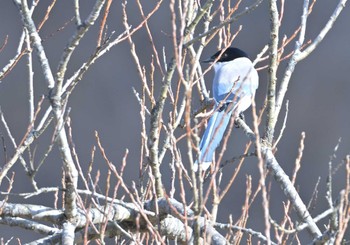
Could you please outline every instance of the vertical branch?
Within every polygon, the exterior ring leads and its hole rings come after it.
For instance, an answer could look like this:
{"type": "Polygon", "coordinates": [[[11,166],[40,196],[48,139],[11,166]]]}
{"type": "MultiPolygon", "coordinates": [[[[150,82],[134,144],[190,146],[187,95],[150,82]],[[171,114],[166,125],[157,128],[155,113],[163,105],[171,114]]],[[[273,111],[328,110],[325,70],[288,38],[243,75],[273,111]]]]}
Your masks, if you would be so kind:
{"type": "MultiPolygon", "coordinates": [[[[308,13],[309,0],[304,0],[303,11],[303,13],[301,17],[301,21],[299,37],[295,45],[294,52],[290,60],[289,60],[287,68],[282,79],[280,89],[279,89],[275,107],[276,118],[278,117],[285,93],[286,93],[291,76],[294,71],[296,65],[301,51],[300,50],[303,44],[306,30],[306,25],[307,21],[308,13]]],[[[277,119],[273,124],[272,126],[274,127],[276,123],[277,119]]]]}
{"type": "Polygon", "coordinates": [[[80,10],[79,4],[79,0],[74,0],[74,6],[75,18],[76,26],[80,26],[81,25],[80,10]]]}
{"type": "MultiPolygon", "coordinates": [[[[16,55],[11,59],[9,61],[0,71],[0,83],[1,83],[3,79],[13,68],[18,62],[24,54],[26,50],[22,50],[23,45],[25,40],[25,32],[23,29],[20,39],[19,43],[17,47],[16,55]]],[[[7,41],[7,37],[6,36],[5,42],[0,48],[0,53],[6,45],[7,41]]]]}
{"type": "MultiPolygon", "coordinates": [[[[79,45],[80,41],[84,36],[92,25],[93,25],[100,14],[100,12],[106,0],[96,0],[95,4],[89,15],[82,25],[78,26],[76,31],[67,45],[64,50],[62,57],[58,66],[56,76],[57,84],[55,88],[56,91],[54,93],[61,97],[63,82],[64,78],[68,64],[73,53],[78,45],[79,45]]],[[[79,13],[78,2],[75,2],[76,14],[76,19],[78,18],[77,14],[79,13]]]]}
{"type": "Polygon", "coordinates": [[[269,77],[268,81],[267,98],[267,119],[265,131],[264,140],[268,145],[272,145],[273,138],[274,132],[274,127],[276,119],[275,107],[276,93],[276,87],[277,77],[276,77],[278,66],[278,52],[279,30],[279,17],[277,5],[277,0],[270,0],[269,2],[271,27],[270,28],[270,38],[269,53],[270,55],[268,73],[269,77]]]}
{"type": "Polygon", "coordinates": [[[270,221],[269,203],[268,198],[265,181],[266,177],[266,170],[264,166],[264,161],[261,150],[261,146],[259,132],[258,125],[259,125],[258,121],[258,117],[256,112],[256,108],[254,98],[252,100],[252,108],[253,120],[254,132],[256,136],[256,141],[255,141],[257,152],[257,156],[259,161],[258,163],[258,167],[260,175],[259,184],[261,186],[262,194],[262,205],[264,213],[265,231],[265,235],[267,240],[267,244],[270,245],[271,243],[270,227],[271,227],[269,219],[270,221]]]}
{"type": "Polygon", "coordinates": [[[52,89],[54,86],[54,79],[44,48],[43,48],[41,39],[36,29],[35,24],[32,18],[31,19],[31,14],[27,4],[27,0],[14,0],[18,7],[20,11],[23,23],[27,29],[29,33],[32,42],[40,63],[43,74],[45,78],[45,80],[49,89],[52,89]]]}
{"type": "MultiPolygon", "coordinates": [[[[192,90],[192,86],[190,82],[184,83],[185,87],[186,99],[186,106],[185,117],[186,131],[187,153],[190,165],[192,170],[194,161],[193,162],[192,148],[193,148],[191,124],[191,110],[192,90]]],[[[194,209],[194,214],[199,216],[201,212],[202,196],[203,192],[202,187],[202,183],[197,184],[197,178],[200,179],[201,177],[199,176],[200,172],[199,171],[196,173],[193,171],[191,171],[191,175],[193,187],[193,200],[194,204],[193,211],[194,209]]],[[[197,219],[195,219],[194,224],[194,243],[195,245],[199,244],[200,230],[200,226],[197,219]]]]}
{"type": "MultiPolygon", "coordinates": [[[[159,145],[160,130],[162,126],[161,119],[164,107],[174,70],[175,70],[175,60],[172,60],[170,64],[162,87],[160,96],[152,109],[151,114],[151,123],[149,147],[150,153],[150,160],[151,170],[153,175],[155,179],[155,190],[157,197],[164,197],[160,168],[159,145]]],[[[153,96],[148,87],[145,75],[141,67],[138,57],[136,53],[135,46],[133,42],[131,37],[132,33],[128,32],[128,40],[131,48],[131,52],[144,87],[148,93],[148,94],[153,101],[153,96]]],[[[126,6],[127,2],[123,2],[123,24],[128,31],[129,26],[127,21],[127,17],[126,6]]],[[[161,2],[157,4],[154,10],[156,10],[160,5],[161,2]]],[[[142,6],[140,4],[139,7],[143,16],[142,6]]],[[[144,17],[144,23],[147,23],[147,17],[144,17]]],[[[152,101],[152,105],[154,102],[152,101]]]]}
{"type": "MultiPolygon", "coordinates": [[[[188,25],[184,31],[185,38],[186,37],[188,37],[188,35],[193,33],[195,28],[199,22],[208,11],[211,7],[214,1],[215,0],[209,0],[202,6],[204,7],[200,7],[199,11],[194,19],[191,24],[188,25]]],[[[186,47],[188,45],[187,43],[186,47]]]]}
{"type": "MultiPolygon", "coordinates": [[[[29,114],[29,123],[32,130],[33,132],[34,128],[34,83],[33,78],[34,72],[33,74],[32,52],[29,33],[27,29],[25,27],[24,29],[25,33],[25,37],[26,49],[28,50],[27,57],[27,65],[28,71],[27,69],[28,75],[28,94],[29,114]]],[[[32,173],[34,172],[34,166],[33,161],[30,161],[30,166],[29,164],[30,172],[30,176],[33,177],[32,173]]],[[[33,187],[37,190],[37,186],[34,180],[34,178],[32,178],[33,187]]],[[[30,149],[29,147],[29,154],[31,154],[30,149]]],[[[21,161],[23,161],[23,159],[21,156],[21,161]]]]}
{"type": "Polygon", "coordinates": [[[78,182],[78,172],[75,166],[68,142],[68,138],[64,126],[65,122],[63,117],[64,113],[61,103],[61,99],[56,95],[54,96],[50,96],[51,106],[52,106],[56,121],[56,126],[58,130],[57,135],[57,141],[63,164],[64,171],[65,175],[65,188],[66,190],[64,198],[65,198],[65,214],[68,222],[65,222],[63,226],[62,239],[62,244],[73,244],[74,239],[75,223],[75,219],[78,214],[77,211],[77,195],[76,191],[78,182]]]}
{"type": "MultiPolygon", "coordinates": [[[[162,76],[164,76],[164,74],[160,61],[157,49],[154,42],[150,28],[148,24],[147,17],[144,13],[140,0],[137,0],[137,3],[143,19],[145,22],[145,26],[149,39],[150,43],[151,42],[154,55],[155,56],[157,65],[162,76]]],[[[155,8],[156,9],[162,4],[163,0],[160,0],[155,8]]]]}
{"type": "Polygon", "coordinates": [[[164,193],[163,192],[163,187],[161,177],[159,155],[159,140],[161,124],[161,118],[163,111],[168,92],[169,86],[170,88],[172,78],[176,65],[175,59],[172,59],[168,67],[167,75],[166,76],[165,81],[162,86],[160,95],[155,105],[152,109],[151,116],[150,142],[150,157],[152,173],[155,179],[156,191],[157,197],[163,197],[164,193]]]}
{"type": "Polygon", "coordinates": [[[101,44],[103,36],[103,32],[104,32],[107,20],[107,18],[109,14],[110,7],[112,3],[113,0],[107,0],[107,3],[105,8],[103,17],[100,24],[100,28],[98,37],[97,42],[97,46],[98,48],[101,44]]]}
{"type": "Polygon", "coordinates": [[[335,243],[336,244],[340,244],[344,241],[344,237],[348,227],[350,218],[350,205],[349,201],[350,189],[350,155],[347,155],[345,159],[346,169],[346,183],[345,190],[341,191],[341,195],[339,211],[339,228],[335,243]]]}
{"type": "MultiPolygon", "coordinates": [[[[288,64],[288,65],[284,73],[283,79],[282,79],[280,88],[278,92],[276,103],[276,115],[278,115],[281,109],[285,94],[286,94],[291,76],[297,63],[305,58],[312,53],[315,49],[321,42],[327,34],[334,24],[341,12],[344,8],[347,0],[339,0],[339,2],[331,16],[326,24],[312,43],[302,52],[298,51],[298,47],[303,44],[299,42],[304,39],[300,38],[305,34],[300,33],[299,41],[296,43],[294,53],[288,64]]],[[[307,15],[304,14],[306,10],[305,11],[306,2],[309,0],[305,0],[304,5],[302,20],[301,21],[302,24],[306,25],[306,19],[307,15]]],[[[303,30],[305,31],[305,27],[303,30]]]]}
{"type": "Polygon", "coordinates": [[[75,220],[74,218],[77,216],[76,191],[78,180],[78,172],[74,164],[73,158],[71,153],[65,128],[64,127],[64,119],[63,121],[64,109],[62,103],[61,93],[64,75],[70,57],[75,48],[79,43],[80,40],[87,31],[88,27],[92,25],[98,16],[104,2],[104,0],[96,1],[95,5],[86,22],[86,26],[79,29],[66,49],[58,69],[58,81],[56,85],[54,79],[45,51],[41,43],[41,39],[39,35],[34,22],[31,16],[26,0],[14,0],[20,10],[23,23],[27,30],[37,54],[38,54],[40,64],[50,91],[49,97],[56,120],[57,135],[57,139],[65,173],[65,183],[66,187],[65,200],[65,214],[68,220],[63,226],[62,244],[73,244],[74,240],[75,220]]]}
{"type": "MultiPolygon", "coordinates": [[[[322,41],[329,31],[333,26],[336,20],[345,6],[347,0],[340,0],[334,11],[330,17],[328,21],[324,27],[320,32],[311,45],[310,45],[302,52],[301,53],[298,59],[298,61],[299,61],[305,58],[311,53],[315,50],[315,49],[320,43],[322,41]]],[[[304,19],[305,17],[305,23],[306,21],[307,15],[304,17],[304,13],[303,16],[304,19]]],[[[308,0],[307,1],[305,0],[305,5],[307,4],[308,6],[308,0]]]]}
{"type": "Polygon", "coordinates": [[[27,56],[28,77],[28,92],[29,112],[29,123],[33,123],[32,127],[34,127],[34,120],[33,122],[34,116],[34,96],[33,77],[33,73],[32,58],[32,54],[30,44],[30,39],[29,34],[27,30],[25,30],[26,35],[25,36],[26,47],[28,51],[27,56]]]}

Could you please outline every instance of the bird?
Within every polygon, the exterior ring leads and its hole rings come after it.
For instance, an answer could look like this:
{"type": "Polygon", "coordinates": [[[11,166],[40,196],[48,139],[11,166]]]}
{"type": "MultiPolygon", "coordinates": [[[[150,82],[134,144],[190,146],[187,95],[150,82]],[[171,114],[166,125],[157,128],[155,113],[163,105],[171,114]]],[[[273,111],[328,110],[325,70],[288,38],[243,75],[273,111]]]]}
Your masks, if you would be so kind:
{"type": "Polygon", "coordinates": [[[230,47],[218,51],[208,59],[200,62],[205,63],[213,63],[215,73],[212,85],[212,92],[215,103],[213,112],[199,144],[199,151],[198,158],[193,167],[193,171],[198,171],[199,165],[200,164],[203,171],[207,170],[213,161],[214,153],[216,149],[219,145],[223,137],[231,117],[237,118],[242,113],[249,108],[255,95],[256,90],[259,84],[259,76],[252,62],[244,51],[235,47],[230,47]]]}

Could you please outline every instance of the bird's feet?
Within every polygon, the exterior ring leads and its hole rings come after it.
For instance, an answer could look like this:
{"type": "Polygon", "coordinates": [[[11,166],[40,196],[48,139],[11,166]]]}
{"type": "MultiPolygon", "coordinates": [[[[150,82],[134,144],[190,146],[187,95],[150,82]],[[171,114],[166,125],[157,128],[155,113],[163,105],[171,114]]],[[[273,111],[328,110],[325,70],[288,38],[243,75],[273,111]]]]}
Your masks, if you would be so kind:
{"type": "MultiPolygon", "coordinates": [[[[245,122],[245,117],[243,113],[242,112],[239,114],[239,118],[245,122]]],[[[236,121],[233,123],[235,124],[235,128],[239,128],[240,127],[236,121]]]]}

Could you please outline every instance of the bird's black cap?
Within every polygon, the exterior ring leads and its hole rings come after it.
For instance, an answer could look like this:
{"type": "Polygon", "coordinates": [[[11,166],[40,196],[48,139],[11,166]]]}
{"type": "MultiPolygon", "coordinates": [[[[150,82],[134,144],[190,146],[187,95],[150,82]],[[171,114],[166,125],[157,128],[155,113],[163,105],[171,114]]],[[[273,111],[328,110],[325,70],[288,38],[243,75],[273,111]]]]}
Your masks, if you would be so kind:
{"type": "Polygon", "coordinates": [[[201,61],[201,62],[206,63],[214,62],[218,57],[220,57],[217,62],[226,62],[231,61],[237,58],[241,58],[244,57],[248,58],[248,56],[245,52],[240,49],[232,47],[228,47],[223,53],[223,50],[221,50],[217,52],[208,59],[206,60],[201,61]]]}

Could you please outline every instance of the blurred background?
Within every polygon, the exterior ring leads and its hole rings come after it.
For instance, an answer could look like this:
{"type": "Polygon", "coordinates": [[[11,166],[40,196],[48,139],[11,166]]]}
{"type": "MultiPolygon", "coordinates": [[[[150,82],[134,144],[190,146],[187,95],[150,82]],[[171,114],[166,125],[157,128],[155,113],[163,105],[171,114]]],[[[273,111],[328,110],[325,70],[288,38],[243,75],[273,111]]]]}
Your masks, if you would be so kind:
{"type": "MultiPolygon", "coordinates": [[[[302,166],[297,179],[297,186],[302,199],[308,203],[319,180],[317,200],[311,205],[310,212],[314,216],[328,208],[325,197],[328,162],[340,137],[341,141],[333,166],[338,166],[350,151],[350,82],[348,72],[350,68],[350,10],[346,6],[331,31],[313,53],[298,64],[292,78],[285,98],[289,100],[289,114],[285,131],[275,156],[288,175],[292,174],[302,132],[306,133],[305,146],[302,162],[302,166]]],[[[140,106],[133,92],[132,88],[141,93],[142,86],[133,61],[131,57],[129,44],[124,41],[98,60],[87,73],[72,94],[68,103],[72,120],[73,138],[81,165],[86,169],[91,157],[91,148],[96,145],[95,130],[99,133],[103,145],[110,160],[116,165],[120,165],[127,149],[129,150],[125,175],[125,182],[129,185],[139,177],[138,167],[140,160],[141,131],[140,106]]],[[[17,143],[20,143],[28,125],[28,89],[26,67],[26,59],[22,58],[10,74],[0,82],[0,103],[1,109],[17,143]]],[[[63,50],[75,28],[74,21],[70,21],[74,15],[72,2],[58,1],[40,33],[51,68],[55,72],[63,50]],[[62,30],[58,31],[62,26],[66,27],[62,30]]],[[[268,2],[264,1],[255,11],[240,18],[232,27],[232,32],[237,31],[241,24],[243,29],[234,41],[233,45],[245,50],[253,59],[269,41],[269,23],[268,2]]],[[[0,65],[1,69],[14,57],[22,30],[22,22],[16,6],[9,0],[1,1],[0,10],[0,47],[8,35],[8,42],[0,54],[0,65]]],[[[235,222],[240,216],[246,189],[246,175],[252,175],[254,189],[258,184],[259,175],[256,158],[245,163],[229,194],[225,197],[221,209],[230,211],[235,222]]],[[[149,25],[153,35],[155,46],[160,54],[164,48],[168,61],[173,53],[172,47],[170,11],[167,3],[163,3],[158,12],[150,18],[149,25]]],[[[335,8],[337,1],[317,1],[307,21],[306,40],[314,39],[326,23],[335,8]]],[[[83,39],[73,55],[68,68],[67,77],[71,76],[89,57],[96,46],[100,18],[83,39]]],[[[50,186],[60,186],[62,165],[56,146],[37,175],[39,187],[50,186]]],[[[286,34],[289,38],[299,25],[303,1],[302,0],[286,1],[280,39],[286,34]]],[[[141,29],[133,37],[141,64],[149,69],[151,60],[152,48],[145,30],[141,29]]],[[[283,216],[283,207],[280,201],[287,201],[276,182],[272,181],[270,203],[271,217],[279,221],[283,216]]],[[[234,129],[230,138],[224,160],[240,154],[248,140],[240,129],[234,129]]],[[[116,36],[123,32],[121,1],[113,1],[108,21],[108,32],[116,31],[116,36]]],[[[0,236],[6,240],[12,237],[20,237],[23,243],[41,237],[21,229],[0,226],[0,236]]],[[[12,169],[16,173],[13,193],[32,191],[31,185],[18,161],[12,169]]],[[[264,227],[260,197],[259,196],[251,210],[247,226],[262,232],[264,227]]],[[[39,101],[42,95],[47,95],[47,89],[36,58],[34,58],[34,70],[35,102],[39,101]]],[[[35,148],[34,163],[38,164],[51,141],[52,128],[41,137],[35,148]]],[[[9,202],[32,203],[52,206],[55,196],[51,193],[27,200],[14,196],[9,197],[9,202]]],[[[14,152],[12,145],[1,123],[0,132],[4,139],[1,147],[6,146],[6,152],[0,151],[0,165],[4,165],[14,152]]],[[[260,83],[256,98],[257,107],[262,108],[266,93],[267,69],[259,71],[260,83]]],[[[128,1],[129,23],[135,28],[142,20],[135,1],[128,1]]],[[[341,166],[335,173],[334,182],[334,199],[345,185],[345,167],[341,166]]],[[[49,1],[40,1],[34,13],[34,22],[39,23],[45,14],[49,1]]],[[[100,154],[96,154],[93,175],[99,170],[104,177],[108,169],[100,154]]],[[[168,191],[170,187],[170,172],[167,163],[170,158],[169,152],[162,166],[163,179],[168,191]]],[[[95,1],[81,1],[81,18],[85,19],[95,1]]],[[[203,57],[208,57],[217,51],[217,41],[214,41],[204,49],[203,57]]],[[[228,223],[228,213],[219,210],[218,222],[228,223]]],[[[224,182],[232,173],[236,165],[232,164],[225,169],[224,182]]],[[[146,14],[158,3],[152,0],[143,7],[146,14]]],[[[283,105],[275,135],[278,135],[285,112],[283,105]]],[[[207,87],[211,88],[213,70],[205,76],[207,87]]],[[[251,125],[251,109],[245,113],[247,124],[251,125]]],[[[189,167],[185,161],[186,142],[182,141],[184,166],[189,167]]],[[[159,89],[162,83],[160,75],[157,74],[155,88],[159,89]]],[[[238,11],[242,10],[255,1],[244,1],[238,11]]],[[[286,62],[282,62],[279,69],[279,80],[286,66],[286,62]]],[[[286,54],[294,48],[294,41],[286,49],[286,54]]],[[[193,102],[194,110],[199,104],[199,99],[193,102]]],[[[47,99],[44,103],[44,109],[49,105],[47,99]]],[[[101,179],[100,186],[104,190],[104,183],[101,179]]],[[[260,129],[263,134],[264,120],[260,129]]],[[[184,133],[181,128],[177,135],[184,133]]],[[[307,242],[309,237],[304,233],[307,242]]],[[[163,119],[167,119],[165,113],[163,119]]]]}

